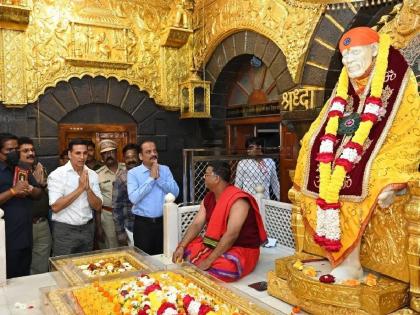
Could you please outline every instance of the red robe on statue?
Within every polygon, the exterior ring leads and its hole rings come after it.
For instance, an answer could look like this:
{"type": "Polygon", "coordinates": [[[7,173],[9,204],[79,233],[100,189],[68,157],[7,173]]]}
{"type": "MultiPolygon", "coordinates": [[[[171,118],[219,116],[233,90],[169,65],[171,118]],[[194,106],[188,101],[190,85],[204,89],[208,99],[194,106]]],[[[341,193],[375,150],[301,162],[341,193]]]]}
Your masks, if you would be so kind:
{"type": "Polygon", "coordinates": [[[231,206],[240,198],[247,200],[251,207],[238,238],[230,249],[215,260],[207,271],[214,276],[226,282],[231,282],[236,281],[252,272],[258,262],[260,251],[259,247],[267,240],[267,237],[257,203],[251,195],[234,186],[228,186],[223,192],[216,204],[215,193],[208,193],[202,201],[206,211],[206,218],[207,228],[204,238],[198,237],[189,244],[185,250],[184,257],[194,264],[197,265],[209,256],[218,243],[218,242],[226,231],[231,206]]]}

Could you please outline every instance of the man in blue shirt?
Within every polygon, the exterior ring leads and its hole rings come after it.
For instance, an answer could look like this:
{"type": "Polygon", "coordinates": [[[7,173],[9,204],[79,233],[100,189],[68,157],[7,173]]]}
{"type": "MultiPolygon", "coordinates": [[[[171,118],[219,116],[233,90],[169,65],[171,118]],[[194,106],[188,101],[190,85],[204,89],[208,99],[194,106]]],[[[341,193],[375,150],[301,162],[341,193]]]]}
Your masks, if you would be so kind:
{"type": "Polygon", "coordinates": [[[154,141],[145,141],[141,143],[139,157],[143,164],[128,171],[127,180],[127,187],[129,199],[133,205],[132,211],[135,216],[133,232],[134,245],[151,255],[160,254],[163,250],[163,212],[164,198],[166,194],[171,193],[177,198],[179,189],[168,166],[158,164],[158,154],[154,141]]]}

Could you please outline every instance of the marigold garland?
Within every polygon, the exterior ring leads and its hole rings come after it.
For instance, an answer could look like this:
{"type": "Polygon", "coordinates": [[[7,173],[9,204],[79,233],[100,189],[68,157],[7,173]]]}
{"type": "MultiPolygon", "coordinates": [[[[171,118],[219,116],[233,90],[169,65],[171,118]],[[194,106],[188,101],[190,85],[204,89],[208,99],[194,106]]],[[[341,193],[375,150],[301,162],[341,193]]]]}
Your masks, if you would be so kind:
{"type": "Polygon", "coordinates": [[[346,144],[340,157],[334,160],[334,149],[339,123],[339,118],[343,116],[347,104],[349,80],[347,70],[344,66],[341,71],[336,92],[336,96],[332,99],[330,108],[328,114],[328,119],[324,135],[321,139],[320,149],[318,155],[320,177],[319,196],[317,200],[317,222],[316,233],[314,237],[316,242],[330,252],[339,251],[341,247],[340,211],[339,194],[342,188],[345,177],[349,173],[360,158],[363,152],[363,146],[370,133],[371,128],[378,119],[382,103],[380,98],[382,93],[388,61],[388,57],[390,44],[390,37],[387,35],[380,35],[378,54],[376,59],[373,78],[371,86],[371,94],[366,100],[363,113],[360,115],[361,121],[359,126],[349,143],[346,144]],[[336,166],[332,169],[333,163],[336,166]]]}

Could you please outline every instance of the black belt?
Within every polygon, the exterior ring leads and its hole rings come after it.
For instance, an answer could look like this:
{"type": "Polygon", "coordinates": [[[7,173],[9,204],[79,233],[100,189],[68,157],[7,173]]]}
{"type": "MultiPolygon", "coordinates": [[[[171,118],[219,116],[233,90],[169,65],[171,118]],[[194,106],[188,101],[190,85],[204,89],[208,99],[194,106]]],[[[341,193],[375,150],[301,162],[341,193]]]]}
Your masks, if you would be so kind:
{"type": "Polygon", "coordinates": [[[162,223],[163,221],[163,216],[154,218],[148,217],[146,217],[135,215],[135,219],[139,221],[150,223],[156,224],[157,223],[162,223]]]}

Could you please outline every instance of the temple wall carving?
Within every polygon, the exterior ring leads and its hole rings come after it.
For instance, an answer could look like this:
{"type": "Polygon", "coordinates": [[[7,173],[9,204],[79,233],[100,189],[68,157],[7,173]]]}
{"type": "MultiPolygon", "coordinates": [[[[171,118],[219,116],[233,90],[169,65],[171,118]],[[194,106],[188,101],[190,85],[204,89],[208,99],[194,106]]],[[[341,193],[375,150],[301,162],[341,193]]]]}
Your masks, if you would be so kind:
{"type": "Polygon", "coordinates": [[[308,3],[301,3],[293,1],[267,0],[263,1],[243,0],[218,0],[214,1],[198,1],[196,5],[194,27],[197,31],[194,37],[194,64],[201,65],[206,62],[219,44],[228,36],[241,30],[251,30],[272,40],[282,51],[286,57],[288,69],[295,83],[299,80],[300,74],[310,39],[321,16],[325,9],[325,5],[308,3]]]}
{"type": "Polygon", "coordinates": [[[192,27],[194,33],[182,47],[174,48],[161,45],[164,30],[176,24],[180,14],[180,3],[191,12],[191,1],[183,0],[166,1],[162,0],[152,2],[143,0],[127,1],[105,0],[98,1],[40,0],[36,1],[23,1],[11,4],[7,1],[0,1],[0,29],[0,45],[2,52],[0,56],[0,101],[8,107],[21,107],[34,102],[49,87],[53,87],[60,81],[67,81],[73,77],[81,78],[85,75],[111,77],[127,81],[145,91],[159,104],[170,110],[178,110],[178,84],[186,80],[191,67],[202,67],[220,42],[230,34],[246,29],[252,30],[265,36],[279,46],[286,56],[289,70],[294,80],[298,77],[310,39],[318,20],[324,9],[324,5],[309,4],[299,7],[294,3],[275,0],[260,1],[238,0],[196,1],[193,14],[182,16],[182,27],[192,27]],[[23,18],[13,28],[8,21],[23,14],[23,18]]]}
{"type": "MultiPolygon", "coordinates": [[[[85,75],[111,77],[127,81],[145,91],[159,104],[170,110],[179,110],[178,85],[187,79],[191,68],[204,68],[223,41],[231,35],[246,30],[257,33],[272,41],[284,53],[288,71],[295,85],[323,87],[327,84],[327,74],[336,67],[329,64],[336,47],[336,42],[343,30],[349,27],[352,19],[358,12],[350,3],[346,8],[349,17],[345,19],[339,11],[326,11],[328,1],[262,0],[170,0],[147,1],[143,0],[93,0],[81,1],[59,0],[18,1],[0,0],[0,102],[9,107],[21,107],[36,101],[47,88],[55,86],[60,81],[67,81],[73,77],[81,78],[85,75]],[[172,26],[180,29],[187,28],[188,32],[174,34],[185,38],[171,38],[172,41],[182,40],[187,43],[176,48],[163,44],[164,33],[172,26]],[[336,34],[330,39],[327,34],[336,34]],[[321,33],[326,27],[328,31],[321,33]]],[[[401,49],[414,39],[419,30],[418,5],[415,0],[407,0],[402,4],[398,4],[388,17],[384,17],[378,24],[383,24],[383,32],[391,33],[395,44],[401,49]]],[[[245,44],[258,46],[258,42],[249,41],[245,44]]],[[[225,52],[227,57],[236,53],[225,52]]]]}

